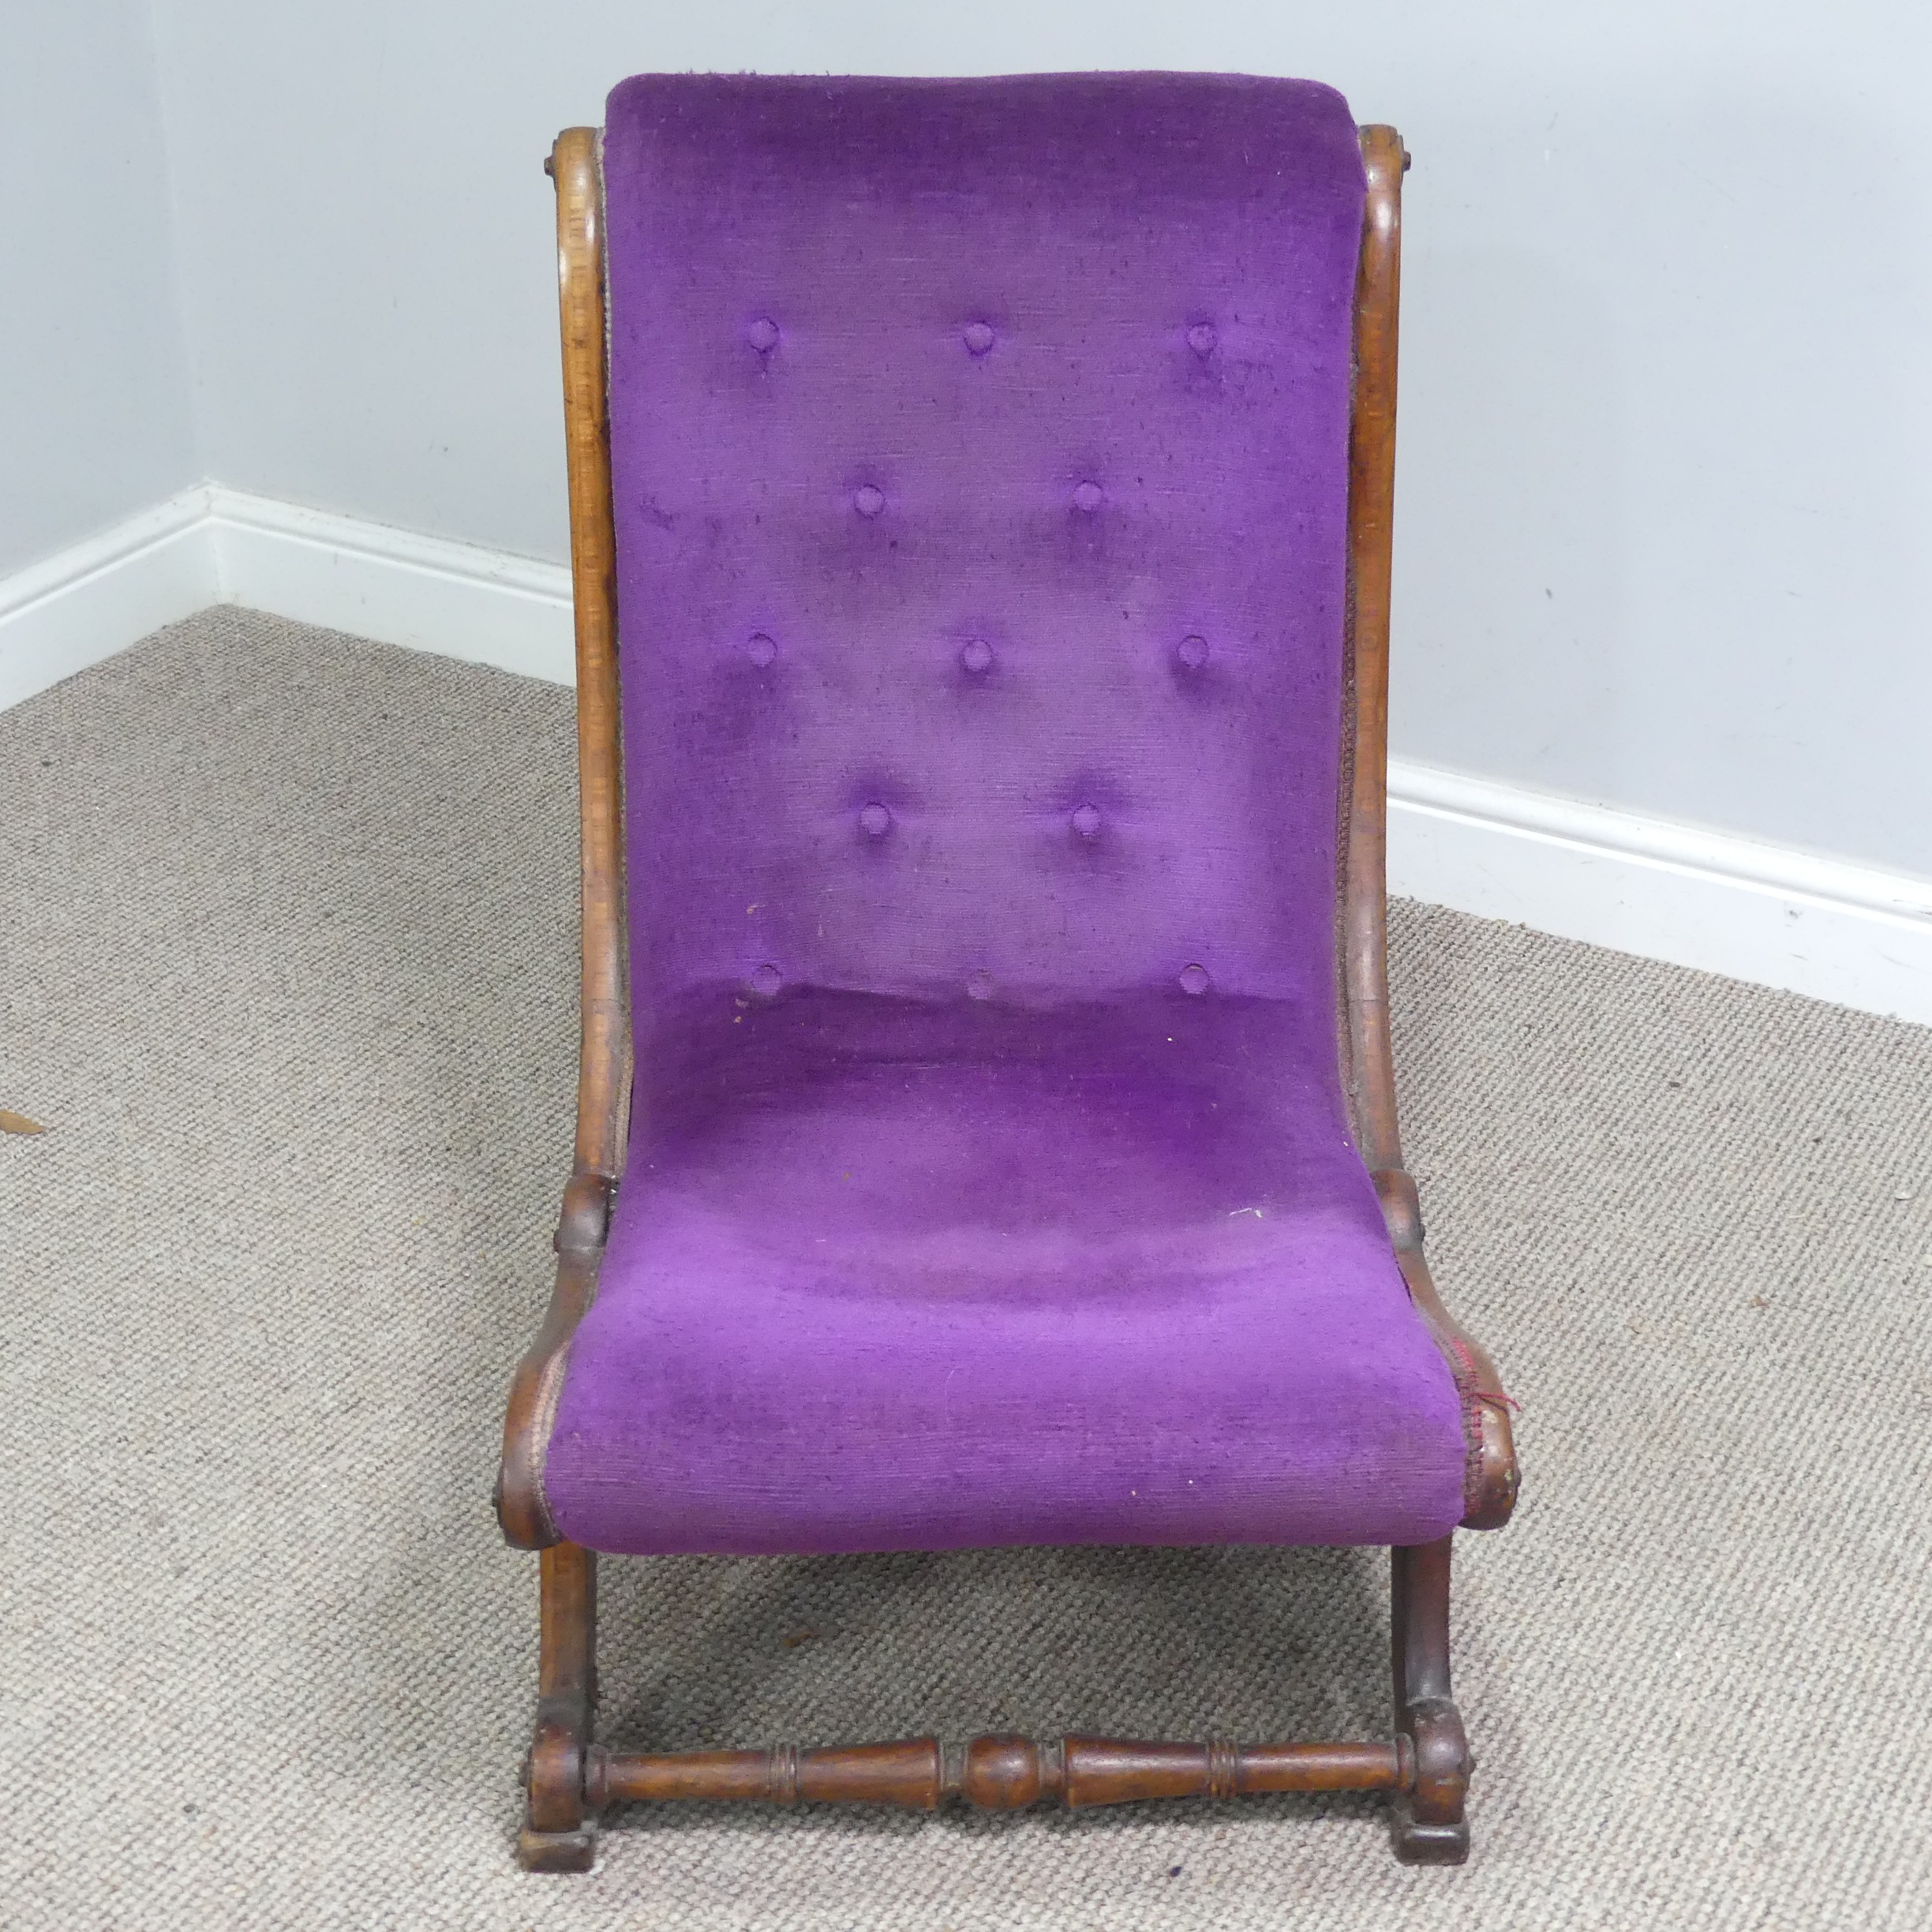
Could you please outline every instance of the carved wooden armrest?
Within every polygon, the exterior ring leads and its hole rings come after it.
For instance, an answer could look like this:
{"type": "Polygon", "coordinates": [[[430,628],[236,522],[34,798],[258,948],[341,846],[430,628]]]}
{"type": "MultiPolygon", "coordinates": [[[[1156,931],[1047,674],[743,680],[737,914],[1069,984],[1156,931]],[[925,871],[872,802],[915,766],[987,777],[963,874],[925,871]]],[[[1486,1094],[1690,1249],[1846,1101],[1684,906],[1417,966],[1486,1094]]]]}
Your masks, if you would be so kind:
{"type": "Polygon", "coordinates": [[[543,1466],[571,1337],[594,1297],[616,1185],[613,1177],[578,1167],[567,1182],[553,1245],[559,1256],[554,1288],[540,1330],[515,1371],[504,1427],[502,1458],[492,1502],[505,1539],[516,1548],[543,1548],[563,1540],[549,1513],[543,1488],[543,1466]]]}
{"type": "Polygon", "coordinates": [[[1515,1404],[1503,1389],[1495,1367],[1487,1353],[1455,1321],[1440,1298],[1426,1262],[1418,1190],[1412,1177],[1402,1168],[1380,1168],[1372,1174],[1398,1263],[1413,1299],[1449,1362],[1463,1403],[1470,1454],[1465,1486],[1466,1511],[1462,1526],[1472,1529],[1500,1528],[1513,1511],[1519,1483],[1510,1416],[1515,1404]]]}

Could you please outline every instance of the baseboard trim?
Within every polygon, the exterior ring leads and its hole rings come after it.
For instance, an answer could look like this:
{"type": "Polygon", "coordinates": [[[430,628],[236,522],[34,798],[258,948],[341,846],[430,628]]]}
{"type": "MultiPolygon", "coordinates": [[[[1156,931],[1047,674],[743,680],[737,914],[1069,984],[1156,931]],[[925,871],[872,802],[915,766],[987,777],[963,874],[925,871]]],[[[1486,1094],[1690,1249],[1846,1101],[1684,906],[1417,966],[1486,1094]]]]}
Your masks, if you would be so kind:
{"type": "Polygon", "coordinates": [[[218,600],[208,535],[208,491],[199,486],[181,493],[0,582],[0,710],[3,710],[118,653],[129,644],[218,600]]]}
{"type": "Polygon", "coordinates": [[[425,650],[554,682],[574,682],[575,644],[571,575],[567,567],[216,487],[210,491],[208,530],[219,600],[408,648],[425,650]]]}
{"type": "Polygon", "coordinates": [[[1391,761],[1388,880],[1391,893],[1623,951],[1923,1024],[1932,1024],[1932,881],[1402,760],[1391,761]]]}
{"type": "MultiPolygon", "coordinates": [[[[1554,794],[1395,758],[1390,772],[1390,889],[1395,893],[1607,947],[1925,1024],[1932,1024],[1932,882],[1554,794]]],[[[0,710],[211,604],[234,602],[304,622],[567,684],[575,676],[570,575],[566,567],[208,485],[189,491],[0,584],[0,710]]]]}
{"type": "Polygon", "coordinates": [[[0,582],[0,710],[24,700],[161,628],[216,603],[238,604],[328,628],[560,683],[575,680],[571,578],[567,567],[204,484],[172,498],[0,582]]]}

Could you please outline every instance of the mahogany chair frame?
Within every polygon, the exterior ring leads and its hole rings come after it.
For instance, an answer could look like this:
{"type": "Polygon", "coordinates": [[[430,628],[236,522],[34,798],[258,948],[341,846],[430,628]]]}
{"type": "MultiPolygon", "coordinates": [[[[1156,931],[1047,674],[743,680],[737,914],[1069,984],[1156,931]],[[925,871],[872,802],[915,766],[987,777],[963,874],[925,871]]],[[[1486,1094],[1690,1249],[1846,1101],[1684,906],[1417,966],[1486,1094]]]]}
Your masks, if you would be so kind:
{"type": "MultiPolygon", "coordinates": [[[[1159,1797],[1357,1789],[1389,1792],[1395,1853],[1406,1863],[1460,1863],[1468,1852],[1464,1806],[1471,1758],[1451,1687],[1447,1632],[1451,1538],[1391,1552],[1393,1737],[1383,1741],[1319,1743],[1146,1743],[1079,1736],[1040,1742],[998,1735],[947,1746],[932,1738],[822,1749],[619,1754],[593,1743],[596,1554],[561,1538],[542,1503],[541,1467],[571,1334],[593,1296],[614,1195],[625,1163],[632,1073],[627,982],[614,532],[608,442],[600,131],[575,127],[561,133],[545,166],[556,185],[577,670],[582,874],[581,1069],[574,1160],[556,1237],[556,1287],[538,1336],[515,1372],[496,1503],[507,1541],[541,1552],[540,1684],[518,1856],[530,1870],[586,1870],[593,1861],[597,1814],[610,1803],[676,1799],[859,1800],[929,1809],[956,1796],[980,1807],[1013,1810],[1050,1797],[1076,1807],[1159,1797]]],[[[1402,1165],[1394,1087],[1386,970],[1385,849],[1388,646],[1396,391],[1401,178],[1410,159],[1392,127],[1359,129],[1368,187],[1356,290],[1349,504],[1349,585],[1336,920],[1339,1065],[1354,1124],[1411,1297],[1447,1357],[1473,1421],[1463,1527],[1496,1528],[1510,1515],[1518,1480],[1507,1403],[1488,1357],[1448,1316],[1425,1264],[1417,1188],[1402,1165]]]]}

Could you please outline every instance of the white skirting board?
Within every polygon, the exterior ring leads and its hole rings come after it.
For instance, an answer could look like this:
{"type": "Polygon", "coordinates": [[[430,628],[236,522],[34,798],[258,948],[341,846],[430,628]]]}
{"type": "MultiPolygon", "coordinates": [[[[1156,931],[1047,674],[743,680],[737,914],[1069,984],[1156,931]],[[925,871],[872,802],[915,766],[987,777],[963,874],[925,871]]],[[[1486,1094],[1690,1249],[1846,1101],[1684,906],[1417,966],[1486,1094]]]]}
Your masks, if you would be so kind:
{"type": "Polygon", "coordinates": [[[1924,1024],[1932,1024],[1932,881],[1414,763],[1391,761],[1388,877],[1391,893],[1611,948],[1924,1024]]]}
{"type": "Polygon", "coordinates": [[[209,485],[197,486],[0,582],[0,710],[21,701],[165,626],[216,603],[236,604],[355,635],[567,683],[575,679],[571,577],[567,567],[209,485]]]}
{"type": "MultiPolygon", "coordinates": [[[[1390,773],[1389,878],[1392,893],[1618,949],[1925,1024],[1932,1024],[1932,882],[1397,758],[1390,773]]],[[[557,682],[571,681],[574,650],[567,568],[204,485],[0,583],[0,710],[211,604],[225,602],[557,682]]]]}
{"type": "Polygon", "coordinates": [[[184,492],[0,582],[0,710],[113,655],[144,635],[219,601],[208,531],[208,491],[197,488],[184,492]]]}
{"type": "Polygon", "coordinates": [[[217,488],[211,490],[208,525],[219,599],[375,640],[433,652],[555,682],[574,683],[575,648],[571,574],[567,567],[217,488]]]}

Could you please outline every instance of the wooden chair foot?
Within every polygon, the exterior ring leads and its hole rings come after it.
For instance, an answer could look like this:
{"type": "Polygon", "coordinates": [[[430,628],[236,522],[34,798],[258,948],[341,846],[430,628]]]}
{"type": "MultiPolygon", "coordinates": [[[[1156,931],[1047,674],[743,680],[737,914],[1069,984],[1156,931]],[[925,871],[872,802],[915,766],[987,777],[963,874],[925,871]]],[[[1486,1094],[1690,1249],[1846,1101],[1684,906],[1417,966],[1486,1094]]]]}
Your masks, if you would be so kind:
{"type": "Polygon", "coordinates": [[[1451,1537],[1432,1544],[1391,1551],[1391,1635],[1395,1725],[1411,1751],[1412,1781],[1391,1803],[1391,1827],[1395,1855],[1406,1864],[1456,1864],[1467,1859],[1470,1840],[1464,1803],[1473,1762],[1460,1713],[1451,1698],[1449,1657],[1449,1598],[1451,1537]]]}
{"type": "Polygon", "coordinates": [[[579,1873],[591,1870],[595,1859],[597,1832],[590,1824],[574,1831],[544,1831],[525,1824],[519,1832],[516,1849],[517,1861],[526,1871],[549,1873],[579,1873]]]}
{"type": "Polygon", "coordinates": [[[1470,1837],[1466,1821],[1460,1818],[1452,1823],[1423,1822],[1415,1818],[1412,1800],[1404,1794],[1392,1799],[1390,1820],[1394,1852],[1399,1863],[1413,1865],[1458,1865],[1467,1861],[1470,1837]]]}
{"type": "Polygon", "coordinates": [[[587,1872],[595,1862],[596,1811],[587,1802],[586,1770],[592,1745],[592,1714],[595,1694],[594,1661],[596,1559],[593,1553],[566,1542],[543,1549],[541,1559],[541,1610],[538,1698],[534,1740],[525,1765],[526,1814],[517,1844],[518,1860],[527,1871],[587,1872]]]}

